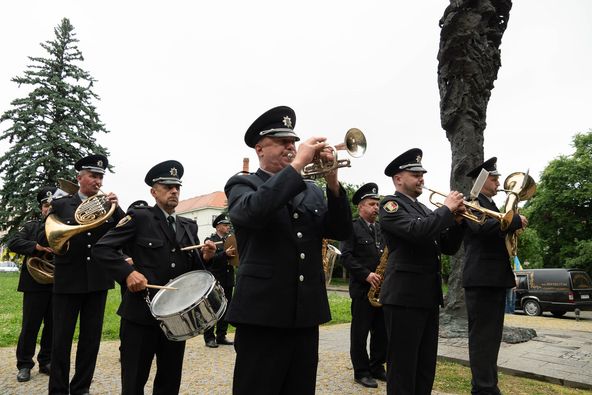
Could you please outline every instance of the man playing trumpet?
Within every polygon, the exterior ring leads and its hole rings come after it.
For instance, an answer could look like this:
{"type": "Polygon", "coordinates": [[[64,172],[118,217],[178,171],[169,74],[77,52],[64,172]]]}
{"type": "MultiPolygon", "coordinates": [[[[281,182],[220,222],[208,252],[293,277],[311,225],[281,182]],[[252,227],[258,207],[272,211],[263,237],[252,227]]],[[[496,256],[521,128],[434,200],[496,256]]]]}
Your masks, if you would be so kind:
{"type": "Polygon", "coordinates": [[[296,150],[295,142],[300,140],[293,129],[296,121],[295,111],[288,107],[282,106],[271,109],[256,119],[246,132],[244,138],[246,144],[256,151],[260,167],[255,174],[233,176],[225,186],[229,207],[229,217],[235,229],[240,260],[235,291],[226,316],[228,321],[236,326],[235,344],[236,356],[233,384],[233,394],[315,394],[318,357],[318,326],[331,318],[325,286],[321,253],[323,238],[343,240],[349,236],[352,229],[351,214],[345,190],[339,185],[337,169],[324,175],[327,184],[326,201],[321,190],[315,183],[303,179],[302,170],[318,156],[322,160],[332,159],[333,154],[326,149],[325,137],[312,137],[301,143],[296,150]]]}

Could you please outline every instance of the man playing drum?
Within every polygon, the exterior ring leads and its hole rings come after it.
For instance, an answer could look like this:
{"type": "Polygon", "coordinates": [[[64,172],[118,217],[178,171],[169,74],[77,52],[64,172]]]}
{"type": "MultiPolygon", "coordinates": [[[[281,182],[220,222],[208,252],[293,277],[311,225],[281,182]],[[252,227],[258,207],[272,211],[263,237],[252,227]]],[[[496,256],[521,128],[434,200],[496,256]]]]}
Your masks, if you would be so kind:
{"type": "Polygon", "coordinates": [[[145,295],[152,297],[157,293],[147,289],[147,285],[162,285],[187,272],[204,267],[203,262],[211,259],[215,252],[215,244],[210,241],[200,250],[181,251],[181,247],[198,244],[196,221],[175,215],[175,208],[178,204],[183,166],[177,161],[171,160],[157,164],[147,173],[145,180],[155,201],[154,207],[143,206],[129,209],[126,216],[95,245],[92,255],[114,279],[128,285],[117,313],[121,316],[121,338],[122,394],[142,393],[150,372],[152,361],[156,354],[157,368],[153,390],[154,394],[177,394],[180,387],[185,341],[170,341],[158,326],[158,322],[151,314],[145,295]],[[133,267],[124,260],[123,249],[134,261],[133,267]]]}

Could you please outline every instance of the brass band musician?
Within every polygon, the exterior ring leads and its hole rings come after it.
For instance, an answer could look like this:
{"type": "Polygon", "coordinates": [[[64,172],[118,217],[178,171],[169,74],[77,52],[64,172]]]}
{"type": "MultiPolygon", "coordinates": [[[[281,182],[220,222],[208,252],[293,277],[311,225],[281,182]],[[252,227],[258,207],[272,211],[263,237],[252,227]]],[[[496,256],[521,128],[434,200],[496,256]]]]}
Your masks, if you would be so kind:
{"type": "Polygon", "coordinates": [[[367,296],[371,285],[377,287],[382,280],[381,276],[375,272],[385,247],[380,226],[377,221],[379,208],[378,186],[374,183],[368,183],[357,189],[352,198],[352,203],[358,207],[359,218],[353,220],[353,232],[350,238],[342,241],[340,245],[342,265],[347,269],[350,275],[349,282],[349,291],[351,299],[351,310],[352,318],[350,332],[350,355],[354,372],[354,380],[363,386],[374,388],[378,386],[376,380],[387,381],[384,366],[386,359],[386,333],[383,312],[381,307],[375,307],[371,305],[367,296]],[[368,355],[367,346],[368,335],[370,335],[370,355],[368,355]]]}
{"type": "Polygon", "coordinates": [[[42,323],[43,327],[37,359],[40,373],[49,375],[51,356],[52,332],[52,282],[40,283],[32,277],[27,267],[27,260],[31,257],[45,258],[51,255],[53,251],[44,244],[44,220],[50,209],[50,201],[57,188],[53,187],[42,187],[36,195],[41,211],[41,218],[29,221],[8,241],[7,245],[10,250],[25,256],[20,272],[18,291],[23,293],[23,310],[22,325],[16,351],[18,373],[16,378],[20,382],[30,381],[31,370],[34,366],[33,358],[35,354],[37,336],[42,323]]]}

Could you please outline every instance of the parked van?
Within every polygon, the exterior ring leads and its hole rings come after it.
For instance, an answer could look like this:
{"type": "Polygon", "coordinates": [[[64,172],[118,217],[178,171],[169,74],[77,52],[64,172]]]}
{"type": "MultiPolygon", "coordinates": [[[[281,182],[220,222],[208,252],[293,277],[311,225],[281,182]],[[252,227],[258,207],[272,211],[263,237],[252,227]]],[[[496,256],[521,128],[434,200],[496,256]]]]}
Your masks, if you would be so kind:
{"type": "Polygon", "coordinates": [[[545,311],[551,312],[554,316],[559,317],[569,311],[582,310],[592,310],[592,280],[586,272],[580,269],[573,269],[557,268],[555,269],[535,269],[515,271],[517,277],[516,298],[516,310],[523,310],[525,314],[532,316],[539,316],[545,311]]]}

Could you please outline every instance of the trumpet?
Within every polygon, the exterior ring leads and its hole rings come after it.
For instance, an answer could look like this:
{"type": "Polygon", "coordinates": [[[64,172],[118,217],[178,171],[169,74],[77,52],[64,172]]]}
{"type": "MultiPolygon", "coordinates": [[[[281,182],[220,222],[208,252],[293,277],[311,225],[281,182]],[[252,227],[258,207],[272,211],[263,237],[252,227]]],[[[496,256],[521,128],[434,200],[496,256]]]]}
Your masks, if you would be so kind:
{"type": "MultiPolygon", "coordinates": [[[[513,211],[509,211],[504,213],[500,213],[480,206],[477,200],[473,201],[464,200],[464,204],[468,209],[466,212],[458,214],[466,219],[477,223],[482,224],[489,218],[497,219],[501,224],[502,229],[508,227],[513,217],[513,211]],[[479,211],[480,215],[474,214],[479,211]]],[[[421,187],[431,192],[429,199],[430,203],[437,207],[441,207],[445,204],[434,199],[435,194],[444,197],[448,196],[441,192],[436,191],[424,186],[421,187]]]]}
{"type": "Polygon", "coordinates": [[[347,131],[343,142],[334,146],[327,145],[325,148],[329,148],[333,154],[334,159],[331,161],[323,161],[318,154],[311,163],[305,166],[302,172],[303,177],[314,179],[341,167],[351,167],[351,161],[348,159],[338,159],[337,151],[346,150],[350,156],[357,158],[363,156],[367,148],[367,141],[365,136],[362,131],[356,128],[352,128],[347,131]]]}

